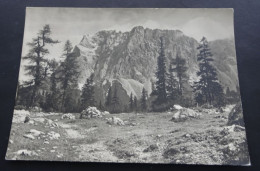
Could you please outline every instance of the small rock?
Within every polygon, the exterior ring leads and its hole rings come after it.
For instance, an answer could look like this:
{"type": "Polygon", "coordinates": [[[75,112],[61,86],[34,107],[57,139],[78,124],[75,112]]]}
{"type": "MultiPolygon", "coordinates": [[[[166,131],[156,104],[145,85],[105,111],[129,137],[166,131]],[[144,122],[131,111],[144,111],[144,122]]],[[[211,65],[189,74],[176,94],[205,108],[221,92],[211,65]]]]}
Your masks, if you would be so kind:
{"type": "Polygon", "coordinates": [[[48,135],[50,139],[50,140],[55,139],[59,139],[60,138],[60,134],[53,131],[52,131],[48,133],[48,135]]]}
{"type": "Polygon", "coordinates": [[[123,120],[117,117],[113,117],[111,118],[106,118],[108,124],[113,125],[115,125],[124,126],[125,124],[123,120]]]}
{"type": "Polygon", "coordinates": [[[173,106],[174,109],[179,110],[183,108],[183,107],[177,104],[173,106]]]}
{"type": "Polygon", "coordinates": [[[191,135],[189,134],[184,135],[187,137],[191,137],[191,135]]]}
{"type": "Polygon", "coordinates": [[[63,157],[63,154],[58,154],[57,157],[59,158],[63,157]]]}
{"type": "Polygon", "coordinates": [[[67,114],[63,114],[61,118],[62,119],[68,119],[75,120],[76,119],[74,115],[69,113],[67,114]]]}
{"type": "Polygon", "coordinates": [[[11,144],[13,144],[13,140],[10,139],[9,142],[11,144]]]}
{"type": "Polygon", "coordinates": [[[32,126],[35,122],[32,120],[31,119],[28,123],[28,124],[32,124],[32,126]]]}
{"type": "Polygon", "coordinates": [[[49,141],[44,141],[44,144],[49,144],[49,141]]]}
{"type": "Polygon", "coordinates": [[[54,150],[50,150],[51,153],[54,153],[56,151],[54,150]]]}
{"type": "Polygon", "coordinates": [[[30,121],[30,117],[28,116],[26,116],[24,122],[25,123],[29,122],[30,121]]]}
{"type": "Polygon", "coordinates": [[[155,137],[157,138],[161,138],[163,136],[159,134],[155,137]]]}
{"type": "Polygon", "coordinates": [[[26,134],[24,135],[23,136],[23,137],[28,138],[34,140],[36,138],[31,134],[26,134]]]}
{"type": "Polygon", "coordinates": [[[158,145],[157,144],[153,144],[151,145],[147,148],[142,151],[144,152],[151,152],[157,150],[158,150],[158,145]]]}
{"type": "Polygon", "coordinates": [[[39,131],[35,129],[32,129],[28,132],[34,136],[38,137],[39,136],[42,134],[46,134],[43,132],[39,131]]]}
{"type": "Polygon", "coordinates": [[[17,155],[30,156],[35,156],[33,155],[37,156],[38,154],[36,152],[25,149],[23,149],[16,152],[17,155]]]}

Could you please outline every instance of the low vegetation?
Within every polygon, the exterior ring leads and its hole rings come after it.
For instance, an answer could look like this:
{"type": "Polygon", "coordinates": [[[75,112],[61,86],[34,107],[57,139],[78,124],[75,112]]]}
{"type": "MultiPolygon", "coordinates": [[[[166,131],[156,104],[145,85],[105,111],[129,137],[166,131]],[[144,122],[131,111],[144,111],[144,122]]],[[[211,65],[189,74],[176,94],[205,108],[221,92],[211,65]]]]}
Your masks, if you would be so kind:
{"type": "MultiPolygon", "coordinates": [[[[130,113],[108,114],[97,117],[85,119],[80,119],[80,114],[68,114],[65,116],[76,116],[71,119],[70,117],[64,118],[63,113],[56,113],[30,112],[30,122],[24,123],[21,119],[13,124],[6,159],[14,160],[18,159],[27,160],[48,160],[73,161],[112,162],[176,163],[195,164],[235,164],[242,163],[247,164],[249,161],[244,127],[237,125],[227,126],[229,114],[234,105],[229,105],[220,112],[215,108],[209,109],[189,109],[198,112],[200,111],[201,117],[197,118],[191,118],[181,122],[175,122],[171,120],[173,116],[177,111],[158,113],[130,113]],[[33,139],[24,136],[32,129],[43,132],[43,134],[35,135],[33,139]],[[107,121],[112,118],[120,118],[124,124],[112,124],[107,121]],[[40,117],[57,123],[56,127],[46,124],[49,122],[41,121],[40,117]],[[51,139],[48,134],[51,132],[59,133],[60,137],[51,139]],[[31,153],[26,152],[21,153],[21,150],[26,150],[31,153]]],[[[22,112],[20,114],[18,109],[15,113],[16,118],[23,117],[29,113],[22,112]]]]}

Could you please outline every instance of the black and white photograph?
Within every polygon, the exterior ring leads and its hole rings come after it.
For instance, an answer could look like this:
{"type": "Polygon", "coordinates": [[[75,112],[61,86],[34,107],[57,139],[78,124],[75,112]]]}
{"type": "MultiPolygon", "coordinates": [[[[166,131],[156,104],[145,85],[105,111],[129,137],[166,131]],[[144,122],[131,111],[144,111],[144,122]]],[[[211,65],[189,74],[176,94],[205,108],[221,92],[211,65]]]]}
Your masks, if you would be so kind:
{"type": "Polygon", "coordinates": [[[12,124],[6,156],[6,160],[22,160],[88,162],[123,163],[153,163],[219,165],[250,165],[238,76],[234,29],[234,9],[228,8],[91,8],[27,7],[20,67],[12,124]]]}

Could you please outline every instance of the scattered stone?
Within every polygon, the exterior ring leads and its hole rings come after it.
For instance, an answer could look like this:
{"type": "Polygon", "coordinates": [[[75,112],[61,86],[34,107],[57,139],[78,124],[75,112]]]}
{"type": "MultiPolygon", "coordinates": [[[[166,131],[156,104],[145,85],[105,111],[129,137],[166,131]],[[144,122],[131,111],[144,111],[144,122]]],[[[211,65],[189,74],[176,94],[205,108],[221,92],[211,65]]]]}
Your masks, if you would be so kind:
{"type": "Polygon", "coordinates": [[[55,149],[59,148],[56,146],[51,147],[54,149],[55,149]]]}
{"type": "Polygon", "coordinates": [[[172,107],[176,110],[184,109],[183,108],[183,107],[177,104],[172,107]]]}
{"type": "Polygon", "coordinates": [[[192,118],[200,118],[201,114],[194,111],[194,110],[187,108],[183,108],[179,110],[178,110],[173,116],[171,120],[175,122],[182,122],[192,118]]]}
{"type": "Polygon", "coordinates": [[[52,131],[48,133],[49,139],[51,140],[55,139],[59,139],[60,138],[60,134],[53,131],[52,131]]]}
{"type": "Polygon", "coordinates": [[[56,151],[54,150],[50,150],[51,153],[54,153],[56,151]]]}
{"type": "Polygon", "coordinates": [[[178,164],[182,162],[180,160],[176,160],[176,164],[178,164]]]}
{"type": "Polygon", "coordinates": [[[14,113],[12,122],[15,123],[24,123],[26,116],[29,116],[30,114],[30,112],[26,110],[14,110],[14,113]]]}
{"type": "Polygon", "coordinates": [[[33,119],[36,123],[37,122],[44,124],[45,120],[45,118],[35,118],[33,119]]]}
{"type": "Polygon", "coordinates": [[[191,137],[191,135],[189,134],[184,135],[187,137],[191,137]]]}
{"type": "Polygon", "coordinates": [[[57,158],[62,158],[63,156],[63,154],[59,154],[58,153],[57,158]]]}
{"type": "Polygon", "coordinates": [[[107,111],[104,111],[100,114],[104,115],[108,115],[111,114],[107,111]]]}
{"type": "Polygon", "coordinates": [[[222,131],[221,130],[220,134],[225,135],[235,132],[238,132],[245,131],[245,127],[244,127],[237,125],[231,125],[233,126],[228,126],[224,127],[222,131]]]}
{"type": "Polygon", "coordinates": [[[26,116],[24,122],[25,123],[29,122],[30,121],[30,117],[28,116],[26,116]]]}
{"type": "Polygon", "coordinates": [[[44,144],[49,144],[49,141],[44,141],[44,144]]]}
{"type": "Polygon", "coordinates": [[[157,144],[153,144],[151,145],[147,148],[142,151],[144,152],[151,152],[159,149],[157,144]]]}
{"type": "Polygon", "coordinates": [[[59,126],[58,123],[55,122],[50,119],[46,119],[45,117],[46,124],[47,126],[54,127],[58,127],[59,126]]]}
{"type": "Polygon", "coordinates": [[[12,144],[14,143],[13,140],[9,139],[9,143],[12,144]]]}
{"type": "Polygon", "coordinates": [[[74,115],[69,113],[67,114],[63,114],[61,118],[62,119],[66,119],[75,120],[76,119],[74,115]]]}
{"type": "Polygon", "coordinates": [[[23,137],[28,138],[34,140],[36,138],[31,134],[26,134],[24,135],[23,136],[23,137]]]}
{"type": "Polygon", "coordinates": [[[157,138],[161,138],[163,136],[159,134],[155,137],[157,138]]]}
{"type": "Polygon", "coordinates": [[[17,155],[28,156],[38,156],[38,154],[36,152],[25,149],[23,149],[16,152],[17,155]]]}
{"type": "Polygon", "coordinates": [[[41,135],[46,133],[39,131],[35,129],[31,129],[29,132],[30,134],[36,137],[40,136],[41,135]]]}
{"type": "Polygon", "coordinates": [[[110,118],[106,118],[108,124],[113,125],[115,125],[124,126],[125,124],[123,120],[117,117],[112,116],[114,117],[110,118]]]}
{"type": "Polygon", "coordinates": [[[34,125],[35,124],[34,120],[31,120],[27,123],[30,124],[34,125]]]}

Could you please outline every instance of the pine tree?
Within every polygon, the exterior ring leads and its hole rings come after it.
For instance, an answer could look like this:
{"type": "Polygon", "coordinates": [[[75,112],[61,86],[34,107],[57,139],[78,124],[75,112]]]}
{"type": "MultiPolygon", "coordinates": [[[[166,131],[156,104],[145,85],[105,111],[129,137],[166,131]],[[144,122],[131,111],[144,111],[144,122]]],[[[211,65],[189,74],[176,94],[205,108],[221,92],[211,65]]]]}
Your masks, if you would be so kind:
{"type": "Polygon", "coordinates": [[[46,101],[47,102],[46,106],[47,110],[53,111],[52,110],[56,111],[60,110],[58,109],[59,103],[59,92],[57,88],[57,80],[56,76],[57,72],[58,64],[55,60],[52,60],[48,62],[49,70],[52,72],[50,76],[50,94],[48,94],[46,101]]]}
{"type": "Polygon", "coordinates": [[[187,75],[186,72],[188,68],[186,66],[186,61],[185,59],[181,57],[180,48],[179,50],[178,48],[176,57],[174,60],[173,58],[171,62],[171,66],[170,73],[175,72],[178,79],[178,91],[181,98],[183,94],[183,85],[186,79],[187,79],[187,75]]]}
{"type": "Polygon", "coordinates": [[[112,113],[118,113],[119,111],[119,103],[120,105],[119,100],[117,93],[117,87],[115,84],[114,93],[112,99],[111,105],[112,107],[112,113]]]}
{"type": "Polygon", "coordinates": [[[112,92],[111,87],[108,89],[108,93],[107,93],[105,105],[107,110],[109,111],[111,106],[112,98],[112,92]]]}
{"type": "Polygon", "coordinates": [[[166,102],[167,101],[166,86],[166,59],[164,51],[163,40],[162,36],[160,39],[161,46],[160,44],[160,53],[157,60],[157,70],[156,75],[157,79],[156,86],[156,91],[157,97],[155,101],[153,101],[157,104],[162,104],[166,102]]]}
{"type": "Polygon", "coordinates": [[[28,45],[30,48],[29,53],[25,56],[23,57],[24,59],[29,61],[29,65],[25,65],[25,72],[26,70],[27,74],[33,78],[29,81],[31,85],[32,84],[33,84],[32,89],[30,101],[30,105],[28,106],[32,106],[37,105],[37,98],[36,97],[38,94],[39,89],[44,79],[45,70],[43,66],[47,61],[45,57],[45,55],[49,54],[49,52],[47,48],[46,47],[47,44],[55,44],[59,42],[55,40],[54,40],[50,37],[51,33],[51,30],[49,25],[45,25],[42,30],[40,30],[37,37],[33,38],[32,42],[28,43],[28,45]]]}
{"type": "MultiPolygon", "coordinates": [[[[223,89],[219,83],[217,77],[216,69],[212,66],[211,62],[213,61],[212,56],[213,56],[211,52],[206,38],[204,36],[201,41],[201,43],[198,48],[199,50],[198,58],[199,64],[199,69],[200,69],[197,73],[197,74],[200,78],[199,82],[195,82],[194,89],[197,93],[197,95],[203,96],[205,100],[205,102],[211,105],[214,101],[218,99],[219,101],[222,97],[223,91],[223,89]]],[[[198,99],[202,99],[200,98],[195,98],[198,99]]]]}
{"type": "Polygon", "coordinates": [[[99,108],[98,106],[99,110],[103,110],[103,106],[101,100],[99,102],[99,108]]]}
{"type": "Polygon", "coordinates": [[[179,99],[180,95],[178,86],[178,82],[174,75],[174,73],[172,71],[172,66],[170,63],[169,71],[167,75],[167,84],[166,88],[167,92],[167,97],[169,100],[171,104],[173,104],[179,99]]]}
{"type": "Polygon", "coordinates": [[[141,103],[141,109],[142,111],[146,111],[147,109],[147,93],[144,87],[142,90],[141,103]]]}
{"type": "Polygon", "coordinates": [[[78,66],[76,60],[76,52],[72,51],[73,48],[71,42],[68,40],[67,40],[64,46],[64,50],[63,57],[65,58],[63,62],[61,62],[59,73],[59,79],[61,83],[61,90],[63,91],[62,95],[61,110],[64,111],[65,101],[65,99],[67,99],[66,101],[72,101],[68,99],[72,97],[70,97],[68,92],[73,92],[69,90],[72,89],[76,89],[77,87],[77,83],[79,72],[76,70],[78,70],[78,66]]]}
{"type": "Polygon", "coordinates": [[[129,102],[129,109],[131,113],[134,109],[134,106],[133,95],[131,91],[129,102]]]}
{"type": "Polygon", "coordinates": [[[87,78],[86,82],[83,87],[82,89],[81,100],[81,106],[82,110],[83,110],[88,107],[91,106],[95,106],[96,102],[94,96],[94,74],[92,73],[89,78],[87,78]]]}
{"type": "Polygon", "coordinates": [[[134,96],[134,100],[133,105],[134,103],[134,109],[136,113],[138,110],[137,98],[138,97],[134,96]]]}

